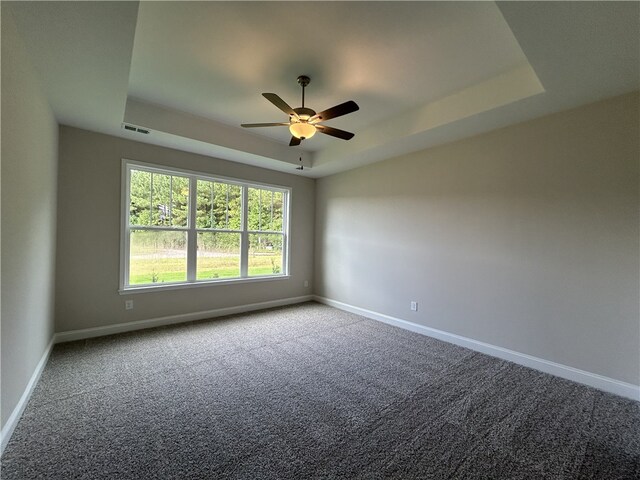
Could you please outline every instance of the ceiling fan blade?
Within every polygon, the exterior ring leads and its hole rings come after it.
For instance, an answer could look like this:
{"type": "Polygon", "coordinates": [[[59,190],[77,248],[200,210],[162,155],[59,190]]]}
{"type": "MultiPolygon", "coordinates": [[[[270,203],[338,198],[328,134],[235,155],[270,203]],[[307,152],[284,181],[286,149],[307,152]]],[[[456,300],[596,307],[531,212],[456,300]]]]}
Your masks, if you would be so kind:
{"type": "Polygon", "coordinates": [[[321,122],[344,115],[354,112],[359,110],[359,106],[353,101],[348,101],[346,102],[328,109],[313,116],[309,119],[309,123],[321,122]]]}
{"type": "Polygon", "coordinates": [[[287,114],[294,117],[298,118],[298,116],[292,108],[283,100],[275,93],[263,93],[262,95],[273,104],[287,114]]]}
{"type": "Polygon", "coordinates": [[[283,126],[287,126],[291,124],[287,123],[253,123],[251,124],[241,124],[242,127],[247,128],[264,127],[283,126]]]}
{"type": "Polygon", "coordinates": [[[331,127],[322,125],[315,125],[316,129],[322,133],[339,138],[345,140],[349,140],[354,137],[354,133],[349,132],[331,127]]]}
{"type": "Polygon", "coordinates": [[[295,146],[300,145],[301,141],[302,140],[296,137],[292,136],[291,141],[290,140],[289,146],[295,146]]]}

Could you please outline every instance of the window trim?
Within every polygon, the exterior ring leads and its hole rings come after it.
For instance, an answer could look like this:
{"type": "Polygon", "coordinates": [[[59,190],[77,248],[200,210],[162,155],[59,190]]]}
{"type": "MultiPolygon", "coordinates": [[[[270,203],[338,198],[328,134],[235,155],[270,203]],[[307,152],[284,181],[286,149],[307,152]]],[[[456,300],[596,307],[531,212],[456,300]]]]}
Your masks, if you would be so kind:
{"type": "Polygon", "coordinates": [[[234,284],[279,280],[288,280],[290,276],[290,249],[291,245],[290,224],[290,213],[292,193],[291,187],[240,179],[175,167],[155,164],[122,158],[121,165],[121,197],[120,214],[121,218],[120,239],[120,264],[118,292],[122,295],[137,293],[234,284]],[[145,284],[137,286],[128,285],[129,273],[129,263],[128,258],[130,237],[129,212],[130,185],[129,172],[137,167],[155,173],[185,176],[189,179],[189,218],[187,227],[174,227],[148,226],[136,227],[132,229],[183,231],[187,232],[187,280],[183,282],[165,282],[161,284],[145,284]],[[207,230],[199,229],[195,223],[195,208],[197,195],[195,186],[198,179],[209,181],[216,181],[242,186],[242,204],[240,262],[240,277],[205,280],[189,279],[189,272],[196,274],[197,258],[196,248],[198,232],[207,230]],[[249,187],[279,190],[284,193],[282,232],[257,232],[282,234],[284,238],[283,245],[283,273],[275,275],[248,276],[248,235],[254,232],[247,229],[248,191],[249,187]],[[247,255],[242,255],[246,245],[247,255]]]}

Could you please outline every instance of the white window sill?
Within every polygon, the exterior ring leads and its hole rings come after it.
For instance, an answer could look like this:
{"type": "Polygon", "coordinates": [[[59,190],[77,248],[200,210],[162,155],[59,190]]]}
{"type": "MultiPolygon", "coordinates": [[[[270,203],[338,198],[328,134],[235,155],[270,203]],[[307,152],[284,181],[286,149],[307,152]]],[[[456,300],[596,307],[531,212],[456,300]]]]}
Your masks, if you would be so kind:
{"type": "Polygon", "coordinates": [[[175,290],[215,286],[220,285],[226,285],[239,284],[279,280],[286,280],[291,279],[289,275],[271,275],[267,276],[230,279],[226,279],[185,283],[161,284],[136,286],[121,288],[118,291],[120,295],[128,295],[142,293],[158,292],[170,290],[175,290]]]}

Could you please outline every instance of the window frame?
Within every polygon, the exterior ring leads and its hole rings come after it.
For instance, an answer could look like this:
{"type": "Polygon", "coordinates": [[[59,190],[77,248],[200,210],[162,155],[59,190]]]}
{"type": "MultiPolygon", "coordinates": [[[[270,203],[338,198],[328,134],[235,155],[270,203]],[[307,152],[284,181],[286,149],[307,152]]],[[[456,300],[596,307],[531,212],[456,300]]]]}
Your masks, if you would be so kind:
{"type": "Polygon", "coordinates": [[[290,279],[290,215],[292,188],[286,186],[250,181],[181,168],[155,164],[123,158],[121,166],[121,199],[120,214],[121,218],[120,241],[120,251],[119,294],[126,294],[221,285],[290,279]],[[197,180],[237,185],[241,187],[242,204],[241,213],[241,229],[233,233],[240,233],[240,276],[231,278],[197,280],[197,243],[198,233],[204,231],[219,232],[221,229],[198,228],[196,218],[197,180]],[[130,172],[137,169],[153,173],[186,177],[189,183],[188,216],[187,227],[143,226],[130,226],[130,172]],[[178,282],[164,282],[157,284],[129,285],[129,276],[130,234],[131,230],[166,231],[185,231],[187,236],[187,280],[178,282]],[[258,232],[262,233],[274,233],[283,235],[283,250],[282,273],[268,275],[248,276],[249,235],[256,232],[248,229],[248,188],[266,189],[283,192],[283,207],[282,232],[258,232]]]}

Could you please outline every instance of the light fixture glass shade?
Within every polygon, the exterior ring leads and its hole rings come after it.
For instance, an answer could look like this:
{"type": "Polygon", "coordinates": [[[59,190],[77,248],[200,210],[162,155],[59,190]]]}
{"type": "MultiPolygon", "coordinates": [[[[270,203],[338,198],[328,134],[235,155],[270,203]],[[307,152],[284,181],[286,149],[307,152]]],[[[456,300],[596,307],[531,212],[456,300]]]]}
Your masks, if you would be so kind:
{"type": "Polygon", "coordinates": [[[290,131],[293,136],[300,139],[307,139],[312,137],[316,133],[316,129],[314,125],[309,124],[305,122],[297,122],[290,125],[290,131]]]}

